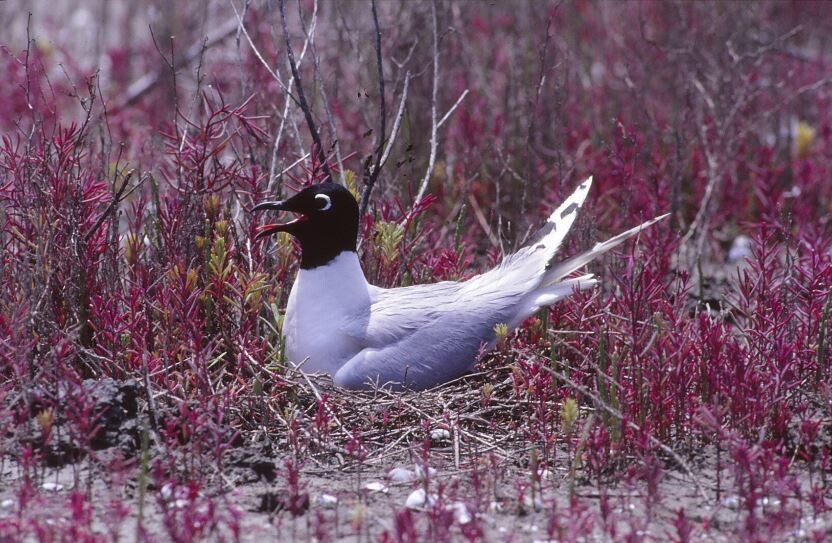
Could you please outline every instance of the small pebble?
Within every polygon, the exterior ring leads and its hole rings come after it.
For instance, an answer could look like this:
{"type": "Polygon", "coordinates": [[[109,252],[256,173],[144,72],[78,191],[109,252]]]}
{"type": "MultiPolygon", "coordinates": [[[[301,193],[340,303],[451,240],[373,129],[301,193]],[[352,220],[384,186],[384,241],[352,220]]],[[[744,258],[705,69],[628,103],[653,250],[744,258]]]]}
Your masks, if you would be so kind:
{"type": "MultiPolygon", "coordinates": [[[[425,471],[422,466],[418,464],[414,466],[416,476],[418,479],[423,480],[426,478],[425,471]]],[[[435,469],[431,467],[427,467],[427,477],[430,478],[434,477],[438,473],[435,469]]]]}
{"type": "Polygon", "coordinates": [[[416,473],[409,469],[401,467],[391,469],[388,473],[388,478],[391,482],[398,483],[408,483],[413,481],[417,479],[416,473]]]}
{"type": "Polygon", "coordinates": [[[64,489],[64,487],[62,484],[53,482],[46,482],[42,484],[42,489],[48,491],[56,491],[54,492],[60,491],[64,489]]]}
{"type": "Polygon", "coordinates": [[[171,484],[169,483],[165,483],[160,490],[161,497],[165,499],[165,500],[170,499],[173,495],[173,488],[171,484]]]}
{"type": "Polygon", "coordinates": [[[471,522],[472,518],[467,506],[461,502],[454,502],[446,507],[446,510],[452,512],[455,520],[458,524],[462,525],[467,524],[471,522]]]}
{"type": "Polygon", "coordinates": [[[365,489],[374,492],[388,492],[388,487],[384,483],[377,481],[372,481],[365,484],[365,489]]]}
{"type": "Polygon", "coordinates": [[[738,496],[732,495],[724,497],[721,501],[722,505],[730,509],[734,510],[739,509],[740,505],[740,500],[738,496]]]}
{"type": "Polygon", "coordinates": [[[7,499],[0,502],[0,508],[10,508],[13,506],[14,502],[12,499],[7,499]]]}
{"type": "Polygon", "coordinates": [[[752,248],[752,239],[744,235],[739,235],[733,240],[732,245],[728,252],[727,261],[732,264],[741,262],[752,255],[751,246],[752,248]]]}
{"type": "Polygon", "coordinates": [[[534,500],[530,495],[525,495],[523,500],[524,506],[527,510],[532,510],[536,512],[540,512],[543,508],[543,504],[541,499],[539,495],[535,495],[534,500]]]}
{"type": "Polygon", "coordinates": [[[433,441],[439,441],[437,442],[445,441],[449,441],[451,437],[450,433],[447,429],[441,428],[436,428],[430,432],[430,439],[433,441]]]}
{"type": "Polygon", "coordinates": [[[316,500],[318,505],[324,508],[330,509],[335,507],[338,503],[338,499],[336,496],[328,494],[321,494],[316,500]]]}
{"type": "Polygon", "coordinates": [[[781,501],[776,497],[763,497],[760,502],[763,507],[780,507],[781,501]]]}
{"type": "Polygon", "coordinates": [[[782,193],[782,198],[796,198],[800,197],[802,193],[802,189],[798,186],[794,184],[789,191],[782,193]]]}
{"type": "Polygon", "coordinates": [[[436,495],[428,495],[422,487],[413,491],[407,498],[405,504],[409,509],[419,509],[433,504],[436,500],[436,495]]]}

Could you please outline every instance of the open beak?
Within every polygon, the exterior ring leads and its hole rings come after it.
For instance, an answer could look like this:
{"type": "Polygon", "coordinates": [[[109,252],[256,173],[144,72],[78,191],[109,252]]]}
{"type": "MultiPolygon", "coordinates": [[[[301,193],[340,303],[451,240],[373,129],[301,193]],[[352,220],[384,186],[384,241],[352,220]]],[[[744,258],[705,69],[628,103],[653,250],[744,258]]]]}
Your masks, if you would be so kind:
{"type": "MultiPolygon", "coordinates": [[[[299,223],[308,219],[301,213],[299,217],[287,223],[273,224],[265,224],[257,227],[257,233],[254,240],[259,240],[270,235],[280,232],[287,232],[291,233],[295,226],[299,223]]],[[[280,201],[269,201],[258,204],[251,211],[277,210],[278,211],[295,211],[286,207],[286,200],[280,201]]]]}
{"type": "Polygon", "coordinates": [[[284,199],[279,201],[269,201],[263,202],[258,204],[253,207],[252,211],[275,210],[284,210],[285,203],[284,199]]]}

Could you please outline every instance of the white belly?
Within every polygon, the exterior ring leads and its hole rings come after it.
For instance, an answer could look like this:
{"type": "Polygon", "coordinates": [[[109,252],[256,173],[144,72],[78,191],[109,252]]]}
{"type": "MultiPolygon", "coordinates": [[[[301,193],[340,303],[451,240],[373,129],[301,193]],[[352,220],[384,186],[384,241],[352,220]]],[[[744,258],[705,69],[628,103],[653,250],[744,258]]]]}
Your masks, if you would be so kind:
{"type": "Polygon", "coordinates": [[[285,343],[287,359],[297,364],[302,364],[302,370],[307,373],[325,372],[332,375],[348,360],[363,347],[355,339],[343,333],[343,324],[348,320],[369,311],[370,301],[369,289],[355,253],[344,252],[329,264],[309,270],[300,270],[289,295],[282,331],[285,343]]]}

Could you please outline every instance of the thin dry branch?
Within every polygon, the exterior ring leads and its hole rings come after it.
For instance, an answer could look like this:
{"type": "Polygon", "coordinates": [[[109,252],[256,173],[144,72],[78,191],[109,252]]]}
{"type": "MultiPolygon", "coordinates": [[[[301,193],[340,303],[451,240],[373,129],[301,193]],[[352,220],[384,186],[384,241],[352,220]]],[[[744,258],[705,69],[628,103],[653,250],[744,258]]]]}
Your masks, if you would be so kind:
{"type": "Polygon", "coordinates": [[[386,126],[386,110],[385,87],[381,49],[381,33],[378,18],[375,0],[371,0],[371,9],[373,17],[375,32],[375,45],[378,75],[380,116],[379,127],[379,131],[377,135],[377,143],[375,153],[375,163],[369,174],[366,178],[364,190],[362,194],[360,206],[360,215],[363,216],[366,212],[369,202],[370,195],[375,184],[380,174],[382,162],[382,156],[384,151],[386,126]]]}
{"type": "Polygon", "coordinates": [[[107,218],[113,216],[118,204],[124,200],[130,193],[126,193],[130,180],[135,172],[135,169],[131,169],[125,174],[123,174],[123,180],[121,185],[116,191],[114,185],[114,193],[111,201],[107,208],[99,217],[93,225],[84,236],[84,240],[86,241],[90,240],[107,218]]]}
{"type": "MultiPolygon", "coordinates": [[[[238,24],[236,18],[227,21],[208,37],[192,45],[185,53],[174,61],[171,69],[178,70],[201,56],[206,49],[213,47],[237,32],[238,24]]],[[[129,85],[125,94],[110,111],[122,109],[133,104],[158,84],[167,70],[160,70],[143,76],[129,85]]]]}
{"type": "MultiPolygon", "coordinates": [[[[292,88],[295,82],[294,74],[290,77],[288,83],[284,82],[277,69],[273,70],[251,38],[245,26],[244,22],[233,1],[230,5],[234,11],[238,21],[239,29],[255,56],[267,72],[278,84],[286,94],[282,113],[272,146],[272,151],[269,172],[269,182],[267,188],[269,195],[279,191],[279,186],[276,187],[276,181],[293,166],[298,164],[297,160],[291,167],[284,168],[281,172],[276,173],[278,166],[278,151],[285,130],[286,120],[290,113],[290,107],[292,103],[299,104],[298,100],[292,93],[292,88]]],[[[310,41],[315,32],[317,25],[318,1],[314,0],[312,18],[303,46],[299,55],[298,65],[302,64],[310,45],[310,41]]],[[[301,142],[300,156],[308,158],[309,154],[304,150],[301,142]]]]}
{"type": "MultiPolygon", "coordinates": [[[[284,92],[286,92],[288,97],[292,99],[295,103],[299,104],[298,100],[291,93],[291,84],[295,79],[292,77],[289,84],[285,84],[277,71],[272,69],[252,40],[245,26],[242,16],[238,11],[233,1],[230,4],[235,14],[237,20],[237,24],[240,31],[245,37],[255,56],[268,73],[278,84],[284,92]]],[[[306,43],[301,54],[301,60],[303,57],[303,53],[306,49],[306,43]]]]}
{"type": "Polygon", "coordinates": [[[436,7],[435,0],[432,5],[433,41],[433,78],[431,104],[431,125],[430,150],[428,164],[425,174],[422,180],[414,202],[418,203],[424,196],[434,169],[436,159],[438,144],[438,129],[448,120],[450,116],[458,107],[467,95],[469,91],[465,89],[457,100],[442,117],[441,119],[437,120],[437,94],[439,83],[439,74],[440,68],[439,61],[438,38],[436,7]]]}
{"type": "MultiPolygon", "coordinates": [[[[339,177],[341,184],[345,184],[345,173],[336,123],[329,102],[321,71],[314,40],[315,21],[317,16],[318,6],[317,0],[314,0],[313,13],[311,29],[308,32],[301,13],[299,13],[302,28],[312,56],[312,63],[315,74],[315,78],[322,101],[322,103],[333,142],[334,153],[339,172],[339,177]]],[[[300,2],[298,6],[300,11],[300,2]]]]}
{"type": "Polygon", "coordinates": [[[469,93],[469,89],[465,89],[461,94],[457,100],[445,114],[437,123],[437,128],[441,128],[458,107],[469,93]]]}
{"type": "Polygon", "coordinates": [[[287,50],[287,55],[292,73],[296,82],[298,95],[299,106],[302,111],[315,146],[319,162],[318,167],[322,169],[325,175],[326,179],[331,181],[332,177],[322,143],[309,105],[306,99],[290,39],[287,22],[285,14],[285,0],[279,0],[279,9],[281,16],[282,24],[287,50]]]}
{"type": "Polygon", "coordinates": [[[472,193],[468,193],[468,200],[474,213],[476,219],[494,248],[499,248],[500,244],[498,239],[493,232],[488,223],[487,219],[472,193]]]}
{"type": "Polygon", "coordinates": [[[405,75],[405,79],[403,85],[402,95],[393,126],[381,159],[380,167],[384,166],[388,159],[394,143],[397,137],[404,111],[407,97],[410,77],[410,73],[408,70],[405,75]]]}
{"type": "MultiPolygon", "coordinates": [[[[286,125],[286,120],[290,113],[290,107],[295,98],[291,93],[291,89],[295,82],[294,76],[292,76],[288,84],[287,96],[284,102],[284,106],[278,129],[273,142],[269,174],[268,194],[280,193],[279,186],[275,187],[277,180],[282,179],[282,175],[288,170],[285,167],[279,174],[275,174],[278,162],[278,151],[286,125]]],[[[299,64],[303,63],[306,54],[309,46],[311,37],[314,36],[317,23],[318,2],[315,0],[313,7],[313,13],[309,31],[305,42],[299,56],[299,64]]],[[[298,139],[301,149],[301,156],[310,156],[303,149],[302,142],[299,137],[298,139]]]]}
{"type": "Polygon", "coordinates": [[[436,5],[435,0],[432,3],[433,57],[433,76],[431,104],[431,126],[430,151],[427,169],[425,174],[421,182],[415,201],[417,203],[422,199],[426,190],[432,174],[436,158],[437,144],[437,132],[438,128],[437,119],[437,91],[439,83],[439,63],[438,40],[436,5]]]}

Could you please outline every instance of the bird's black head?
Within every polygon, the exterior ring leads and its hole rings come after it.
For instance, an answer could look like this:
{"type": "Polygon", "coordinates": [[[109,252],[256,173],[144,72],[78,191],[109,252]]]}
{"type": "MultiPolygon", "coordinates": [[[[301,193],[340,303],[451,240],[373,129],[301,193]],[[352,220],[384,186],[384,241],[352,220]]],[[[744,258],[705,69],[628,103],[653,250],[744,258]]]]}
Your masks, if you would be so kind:
{"type": "Polygon", "coordinates": [[[356,251],[359,217],[359,206],[352,194],[342,185],[331,182],[326,182],[307,187],[290,198],[280,201],[264,202],[254,206],[253,211],[268,210],[290,211],[298,215],[295,220],[282,224],[269,224],[258,227],[257,239],[278,232],[286,232],[296,237],[302,247],[301,268],[310,269],[326,264],[343,251],[356,251]]]}

